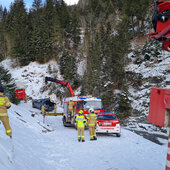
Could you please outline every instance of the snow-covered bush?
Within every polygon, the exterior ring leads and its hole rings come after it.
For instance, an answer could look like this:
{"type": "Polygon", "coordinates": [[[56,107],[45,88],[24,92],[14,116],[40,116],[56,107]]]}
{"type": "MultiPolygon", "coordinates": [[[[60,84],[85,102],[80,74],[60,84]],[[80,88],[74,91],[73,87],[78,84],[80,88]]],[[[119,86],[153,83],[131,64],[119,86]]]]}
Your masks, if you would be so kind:
{"type": "Polygon", "coordinates": [[[117,114],[118,112],[117,117],[121,120],[122,120],[130,116],[131,114],[131,108],[132,110],[131,105],[131,101],[129,100],[127,92],[123,91],[125,92],[117,93],[115,97],[115,98],[117,102],[116,101],[115,110],[117,114]]]}
{"type": "Polygon", "coordinates": [[[160,42],[156,40],[152,39],[153,40],[149,40],[148,43],[147,41],[142,50],[142,54],[143,54],[145,60],[147,60],[151,61],[155,58],[153,57],[157,57],[159,58],[162,52],[162,47],[160,42]]]}

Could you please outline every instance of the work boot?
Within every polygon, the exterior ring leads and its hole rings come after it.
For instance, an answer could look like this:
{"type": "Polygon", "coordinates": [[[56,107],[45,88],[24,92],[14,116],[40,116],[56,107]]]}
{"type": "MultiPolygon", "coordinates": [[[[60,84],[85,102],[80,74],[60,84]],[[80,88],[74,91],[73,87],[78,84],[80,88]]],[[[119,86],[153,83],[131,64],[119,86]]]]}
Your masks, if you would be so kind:
{"type": "Polygon", "coordinates": [[[81,139],[78,139],[79,143],[81,139]]]}
{"type": "Polygon", "coordinates": [[[97,140],[97,137],[95,136],[92,138],[95,140],[97,140]]]}
{"type": "Polygon", "coordinates": [[[84,138],[82,141],[83,142],[85,142],[84,138]]]}
{"type": "Polygon", "coordinates": [[[93,141],[91,140],[95,140],[91,138],[90,140],[93,141]]]}

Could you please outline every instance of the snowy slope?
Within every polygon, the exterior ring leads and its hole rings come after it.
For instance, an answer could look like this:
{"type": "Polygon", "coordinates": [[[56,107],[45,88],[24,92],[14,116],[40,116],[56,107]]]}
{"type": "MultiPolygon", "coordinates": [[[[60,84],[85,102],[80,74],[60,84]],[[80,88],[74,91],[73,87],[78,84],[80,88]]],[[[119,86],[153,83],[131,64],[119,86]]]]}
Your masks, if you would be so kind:
{"type": "MultiPolygon", "coordinates": [[[[97,141],[90,141],[88,130],[85,131],[85,143],[79,142],[77,140],[77,131],[73,128],[67,128],[62,125],[62,116],[54,117],[46,117],[45,124],[42,123],[43,118],[39,110],[31,108],[31,103],[22,103],[17,106],[13,104],[9,111],[10,122],[13,130],[13,142],[14,146],[13,163],[11,164],[8,159],[8,152],[11,153],[10,149],[11,149],[10,139],[5,134],[1,123],[0,128],[0,169],[3,170],[81,170],[102,170],[111,169],[128,170],[132,169],[143,170],[163,170],[166,163],[166,158],[167,144],[161,146],[151,142],[127,130],[122,129],[122,135],[119,139],[115,136],[99,135],[97,141]],[[44,133],[45,129],[41,125],[55,131],[44,133]],[[30,116],[35,113],[34,117],[30,116]]],[[[60,107],[59,109],[60,113],[62,110],[60,107]]]]}
{"type": "MultiPolygon", "coordinates": [[[[26,93],[28,96],[29,97],[33,99],[46,98],[51,97],[52,100],[59,105],[61,104],[61,102],[56,96],[54,93],[49,93],[49,90],[41,90],[48,86],[45,83],[45,77],[47,76],[56,78],[60,80],[63,80],[63,77],[61,76],[59,66],[57,62],[52,60],[47,63],[43,64],[40,64],[36,62],[32,62],[28,65],[23,67],[12,67],[15,65],[15,61],[13,61],[10,59],[5,59],[7,60],[3,60],[0,64],[5,68],[9,70],[9,73],[11,73],[12,77],[19,88],[23,87],[25,88],[26,86],[26,93]],[[51,68],[51,72],[49,71],[49,67],[51,68]]],[[[77,71],[80,76],[83,76],[85,68],[86,63],[83,59],[82,61],[79,61],[78,66],[77,64],[78,69],[77,71]]],[[[76,94],[80,92],[80,88],[74,93],[76,94]]],[[[59,87],[62,89],[60,85],[59,87]]],[[[55,87],[57,85],[56,83],[55,87]]]]}
{"type": "Polygon", "coordinates": [[[132,97],[131,100],[133,101],[132,104],[133,108],[135,108],[140,111],[141,111],[146,115],[148,115],[148,106],[147,108],[145,103],[145,105],[141,105],[145,102],[149,104],[150,98],[149,99],[151,88],[170,88],[170,84],[165,83],[168,82],[170,82],[170,53],[165,51],[163,51],[162,54],[162,60],[158,62],[152,61],[148,61],[148,62],[144,60],[141,64],[136,64],[132,62],[125,68],[126,72],[130,71],[138,74],[140,73],[142,75],[141,79],[143,79],[143,83],[142,86],[138,87],[141,89],[135,89],[134,87],[130,87],[129,89],[129,93],[130,93],[132,97]],[[152,83],[151,81],[153,77],[160,78],[161,78],[164,80],[160,83],[152,83]]]}
{"type": "MultiPolygon", "coordinates": [[[[160,88],[169,89],[170,87],[170,53],[165,51],[162,51],[161,57],[158,56],[153,58],[152,60],[146,60],[145,61],[144,56],[140,56],[141,61],[142,62],[137,64],[134,62],[133,53],[130,53],[128,57],[131,61],[131,63],[126,66],[125,71],[132,74],[134,73],[140,75],[140,80],[138,79],[137,81],[141,81],[142,84],[137,88],[132,85],[129,86],[129,98],[132,102],[132,108],[135,110],[132,117],[128,120],[127,126],[130,126],[131,128],[135,128],[139,129],[140,127],[138,126],[141,126],[143,130],[157,131],[161,130],[159,128],[154,126],[148,125],[148,124],[147,119],[149,111],[149,107],[151,88],[160,88]],[[141,124],[143,123],[147,123],[147,124],[141,124]]],[[[167,131],[164,129],[162,129],[162,131],[167,131]]],[[[136,81],[137,80],[135,78],[134,81],[136,81]]]]}

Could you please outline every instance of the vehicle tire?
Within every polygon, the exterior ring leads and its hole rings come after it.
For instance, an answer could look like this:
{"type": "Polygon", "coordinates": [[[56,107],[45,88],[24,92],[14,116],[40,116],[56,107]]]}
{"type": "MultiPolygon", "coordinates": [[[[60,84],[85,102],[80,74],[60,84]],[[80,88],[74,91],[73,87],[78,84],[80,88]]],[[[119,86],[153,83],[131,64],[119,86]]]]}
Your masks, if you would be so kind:
{"type": "Polygon", "coordinates": [[[34,104],[32,102],[32,108],[35,108],[34,104]]]}
{"type": "Polygon", "coordinates": [[[63,124],[66,128],[66,118],[67,117],[63,116],[63,124]]]}
{"type": "Polygon", "coordinates": [[[119,133],[117,133],[116,136],[119,137],[122,135],[119,133]]]}

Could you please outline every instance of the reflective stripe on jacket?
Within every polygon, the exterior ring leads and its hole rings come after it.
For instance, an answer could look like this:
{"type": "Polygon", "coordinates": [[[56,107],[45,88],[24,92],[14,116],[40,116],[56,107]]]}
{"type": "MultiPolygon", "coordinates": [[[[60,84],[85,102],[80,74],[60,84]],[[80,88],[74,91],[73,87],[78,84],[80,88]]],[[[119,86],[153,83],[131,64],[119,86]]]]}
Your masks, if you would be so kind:
{"type": "Polygon", "coordinates": [[[95,126],[96,126],[97,120],[97,115],[93,113],[90,113],[87,118],[88,122],[88,126],[92,126],[90,127],[95,126]]]}
{"type": "Polygon", "coordinates": [[[84,116],[85,115],[77,115],[75,121],[75,126],[76,124],[78,128],[83,127],[84,129],[86,120],[84,116]]]}
{"type": "Polygon", "coordinates": [[[8,116],[7,109],[8,108],[12,105],[10,103],[8,97],[4,96],[3,97],[3,93],[0,93],[0,116],[8,116]]]}

